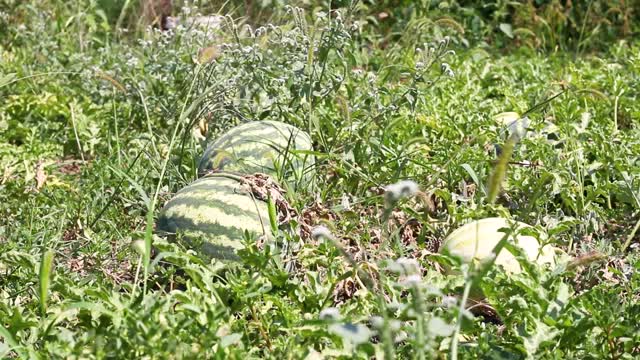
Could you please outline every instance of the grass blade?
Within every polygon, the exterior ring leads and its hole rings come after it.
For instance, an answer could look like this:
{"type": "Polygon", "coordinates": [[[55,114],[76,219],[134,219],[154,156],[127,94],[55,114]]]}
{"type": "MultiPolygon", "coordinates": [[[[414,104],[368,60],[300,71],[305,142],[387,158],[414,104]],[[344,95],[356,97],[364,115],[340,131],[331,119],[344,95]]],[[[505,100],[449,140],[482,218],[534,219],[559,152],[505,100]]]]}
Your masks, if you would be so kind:
{"type": "Polygon", "coordinates": [[[518,141],[518,137],[514,133],[507,141],[499,158],[491,176],[487,187],[488,191],[488,203],[494,203],[498,196],[502,187],[503,182],[506,176],[507,167],[515,146],[518,141]]]}
{"type": "MultiPolygon", "coordinates": [[[[164,159],[155,191],[154,195],[149,204],[147,213],[144,239],[145,243],[145,252],[143,258],[143,274],[144,278],[143,293],[146,297],[147,289],[147,283],[150,267],[150,260],[152,248],[154,220],[154,210],[159,198],[160,191],[176,140],[179,131],[184,123],[186,118],[193,108],[194,104],[187,108],[187,104],[191,98],[196,80],[202,67],[199,64],[196,68],[194,76],[186,96],[177,123],[174,127],[169,143],[167,153],[164,159]]],[[[197,98],[194,102],[198,102],[197,98]]]]}
{"type": "Polygon", "coordinates": [[[277,234],[278,230],[278,216],[275,202],[273,198],[269,195],[267,205],[268,203],[268,213],[270,222],[271,230],[273,234],[277,234]]]}
{"type": "Polygon", "coordinates": [[[51,276],[54,253],[52,250],[47,250],[43,255],[41,260],[39,272],[40,293],[40,307],[42,315],[46,314],[48,293],[50,285],[51,276]]]}

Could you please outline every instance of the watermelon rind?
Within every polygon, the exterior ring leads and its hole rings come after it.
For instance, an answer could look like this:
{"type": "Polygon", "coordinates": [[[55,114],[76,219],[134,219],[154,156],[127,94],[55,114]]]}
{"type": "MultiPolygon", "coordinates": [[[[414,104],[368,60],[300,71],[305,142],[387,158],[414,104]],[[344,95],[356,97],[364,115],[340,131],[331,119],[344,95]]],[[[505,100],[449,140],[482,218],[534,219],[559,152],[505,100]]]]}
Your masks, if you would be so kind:
{"type": "Polygon", "coordinates": [[[179,191],[162,209],[157,224],[157,229],[162,232],[170,234],[181,234],[187,245],[204,258],[234,261],[239,259],[237,252],[244,247],[243,242],[245,231],[257,238],[261,236],[270,237],[268,208],[266,202],[257,199],[244,187],[236,176],[220,173],[199,179],[179,191]]]}
{"type": "Polygon", "coordinates": [[[209,144],[200,160],[198,170],[199,175],[203,176],[213,171],[224,171],[245,174],[264,173],[276,177],[281,177],[287,180],[294,179],[308,179],[314,162],[314,157],[308,153],[313,150],[310,136],[305,132],[291,125],[275,121],[264,120],[250,122],[239,125],[231,129],[209,144]]]}

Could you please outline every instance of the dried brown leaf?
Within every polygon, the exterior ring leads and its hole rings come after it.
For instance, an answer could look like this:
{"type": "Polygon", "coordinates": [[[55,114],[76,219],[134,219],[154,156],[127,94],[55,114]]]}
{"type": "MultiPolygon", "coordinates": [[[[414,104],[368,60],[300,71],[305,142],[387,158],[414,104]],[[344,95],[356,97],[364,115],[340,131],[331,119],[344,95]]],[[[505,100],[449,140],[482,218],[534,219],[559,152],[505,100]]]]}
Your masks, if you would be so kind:
{"type": "Polygon", "coordinates": [[[45,184],[47,179],[47,175],[44,168],[45,167],[43,162],[42,161],[38,161],[36,168],[35,181],[36,179],[36,190],[40,190],[45,184]]]}

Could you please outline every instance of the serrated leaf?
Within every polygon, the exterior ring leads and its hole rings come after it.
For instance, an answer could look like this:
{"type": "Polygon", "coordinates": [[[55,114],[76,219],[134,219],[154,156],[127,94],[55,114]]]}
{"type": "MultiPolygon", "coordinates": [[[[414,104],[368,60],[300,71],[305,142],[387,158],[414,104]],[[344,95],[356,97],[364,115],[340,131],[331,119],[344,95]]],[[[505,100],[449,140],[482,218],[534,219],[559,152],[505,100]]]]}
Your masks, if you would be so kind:
{"type": "Polygon", "coordinates": [[[533,357],[537,352],[541,344],[551,340],[559,334],[560,334],[560,330],[547,325],[539,319],[533,319],[532,323],[534,328],[532,332],[528,334],[524,332],[524,329],[520,328],[519,333],[522,338],[524,347],[529,357],[533,357]]]}
{"type": "Polygon", "coordinates": [[[9,73],[0,77],[0,88],[1,88],[13,82],[16,78],[17,73],[9,73]]]}
{"type": "Polygon", "coordinates": [[[507,37],[512,38],[513,38],[513,34],[512,25],[507,23],[501,23],[499,26],[499,28],[507,37]]]}

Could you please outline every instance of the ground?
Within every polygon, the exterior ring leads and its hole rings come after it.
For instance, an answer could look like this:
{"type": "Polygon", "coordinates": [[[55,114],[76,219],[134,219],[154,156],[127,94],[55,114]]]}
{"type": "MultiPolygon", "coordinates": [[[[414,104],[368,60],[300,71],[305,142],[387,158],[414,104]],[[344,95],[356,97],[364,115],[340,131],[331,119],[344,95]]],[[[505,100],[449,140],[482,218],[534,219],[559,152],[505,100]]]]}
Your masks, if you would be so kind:
{"type": "Polygon", "coordinates": [[[172,15],[185,23],[198,14],[227,14],[216,27],[182,26],[166,31],[134,3],[91,0],[0,2],[0,185],[0,357],[17,358],[515,358],[635,358],[640,356],[640,277],[639,273],[640,155],[640,46],[634,14],[636,2],[490,2],[484,7],[460,1],[433,3],[398,1],[339,3],[299,1],[300,9],[275,2],[233,2],[197,7],[175,2],[172,15]],[[207,143],[235,125],[253,120],[276,120],[293,125],[311,134],[316,162],[306,177],[279,180],[277,208],[286,224],[273,234],[286,252],[249,236],[236,264],[205,261],[182,242],[160,236],[154,227],[162,208],[177,191],[198,178],[198,160],[207,143]],[[470,266],[437,251],[448,234],[467,222],[497,215],[532,225],[531,235],[565,252],[568,260],[546,268],[530,262],[508,243],[503,251],[516,253],[524,272],[512,275],[500,267],[470,266]],[[507,111],[528,119],[526,134],[498,120],[507,111]]]}

